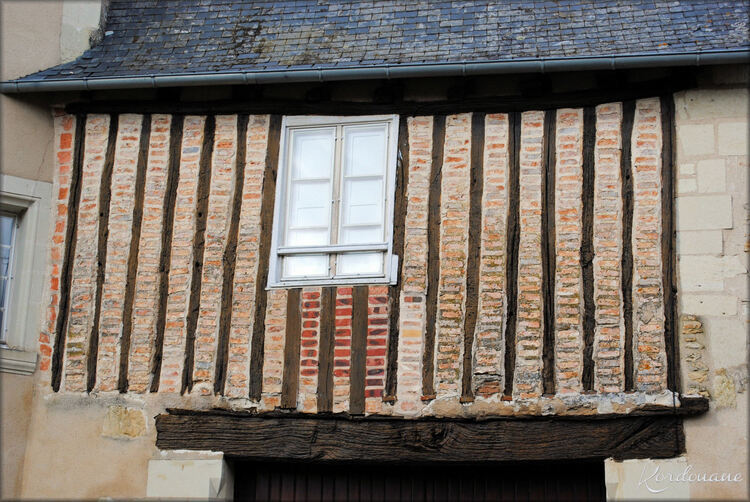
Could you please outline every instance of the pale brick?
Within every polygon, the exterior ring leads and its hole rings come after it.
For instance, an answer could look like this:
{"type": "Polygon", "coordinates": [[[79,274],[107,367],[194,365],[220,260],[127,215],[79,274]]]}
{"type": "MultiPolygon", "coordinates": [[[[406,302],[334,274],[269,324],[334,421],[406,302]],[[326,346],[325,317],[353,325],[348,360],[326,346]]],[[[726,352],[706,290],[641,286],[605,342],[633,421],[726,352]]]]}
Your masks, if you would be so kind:
{"type": "Polygon", "coordinates": [[[155,114],[151,119],[151,136],[149,142],[140,241],[138,246],[137,269],[134,291],[134,300],[128,374],[128,389],[132,392],[146,392],[150,386],[153,361],[154,342],[159,304],[160,270],[163,240],[164,206],[168,176],[171,116],[155,114]]]}
{"type": "Polygon", "coordinates": [[[47,385],[50,381],[51,357],[54,344],[55,333],[60,306],[61,273],[65,252],[69,210],[74,146],[81,139],[76,137],[76,117],[65,113],[57,109],[54,114],[54,176],[51,208],[52,208],[50,249],[49,253],[49,284],[42,304],[46,309],[39,338],[40,370],[42,381],[47,385]]]}
{"type": "Polygon", "coordinates": [[[725,161],[721,159],[700,160],[697,165],[697,181],[698,191],[705,193],[720,192],[726,191],[726,172],[725,161]]]}
{"type": "Polygon", "coordinates": [[[335,321],[333,367],[333,413],[349,412],[350,404],[351,351],[352,331],[352,287],[340,287],[336,289],[335,308],[335,321]]]}
{"type": "Polygon", "coordinates": [[[132,236],[134,201],[136,186],[137,170],[143,115],[123,114],[119,116],[114,163],[112,173],[105,274],[103,288],[97,360],[96,389],[100,391],[112,391],[117,389],[123,321],[124,300],[127,281],[129,252],[132,236]]]}
{"type": "Polygon", "coordinates": [[[706,230],[702,231],[685,231],[677,232],[676,236],[677,252],[678,255],[686,255],[709,254],[717,255],[723,253],[723,238],[721,230],[706,230]]]}
{"type": "Polygon", "coordinates": [[[713,124],[688,124],[677,127],[677,133],[678,145],[682,147],[682,152],[686,155],[707,155],[715,153],[714,128],[713,124]]]}
{"type": "Polygon", "coordinates": [[[267,294],[267,300],[265,320],[262,380],[262,397],[261,408],[265,410],[272,410],[280,405],[284,364],[284,352],[286,340],[287,290],[270,290],[267,294]]]}
{"type": "Polygon", "coordinates": [[[389,326],[388,286],[369,286],[368,291],[368,313],[365,384],[365,414],[379,413],[382,409],[385,384],[387,349],[389,326]]]}
{"type": "Polygon", "coordinates": [[[440,225],[440,275],[438,289],[438,304],[435,359],[435,390],[438,398],[460,395],[463,356],[464,306],[466,290],[466,270],[470,201],[469,193],[470,187],[471,114],[449,115],[446,121],[441,190],[440,225]]]}
{"type": "Polygon", "coordinates": [[[541,376],[542,366],[543,306],[541,291],[542,279],[541,234],[542,229],[541,212],[542,163],[544,127],[544,111],[530,111],[522,113],[520,155],[520,192],[519,213],[520,231],[518,277],[518,315],[516,331],[516,364],[514,377],[513,394],[514,399],[529,399],[538,398],[542,392],[542,381],[541,376]]]}
{"type": "Polygon", "coordinates": [[[748,121],[721,123],[718,127],[718,147],[720,155],[739,155],[744,156],[748,155],[748,121]]]}
{"type": "MultiPolygon", "coordinates": [[[[561,109],[556,112],[555,181],[555,247],[556,251],[555,282],[555,311],[543,314],[555,316],[555,371],[556,389],[559,394],[576,393],[582,391],[583,301],[582,271],[580,267],[582,238],[583,124],[583,109],[561,109]]],[[[596,147],[596,155],[598,176],[595,188],[604,183],[612,184],[614,160],[602,164],[602,147],[596,147]]],[[[608,220],[603,227],[595,218],[594,243],[601,252],[605,251],[599,243],[611,240],[612,224],[608,220]]],[[[602,191],[596,190],[595,195],[595,206],[600,210],[617,211],[617,201],[602,199],[602,191]]],[[[618,138],[598,137],[597,142],[608,144],[618,138]]],[[[617,192],[615,188],[609,197],[616,198],[617,192]]]]}
{"type": "Polygon", "coordinates": [[[621,135],[622,107],[620,103],[612,103],[596,107],[596,126],[593,239],[594,261],[593,259],[595,323],[593,358],[594,362],[594,387],[596,391],[602,393],[623,391],[624,387],[624,320],[622,290],[622,230],[621,135]]]}
{"type": "Polygon", "coordinates": [[[432,162],[432,153],[433,117],[409,117],[408,122],[409,164],[404,166],[408,174],[403,261],[401,281],[402,287],[400,301],[397,377],[397,397],[396,408],[400,413],[414,415],[421,409],[422,371],[425,325],[425,296],[427,284],[427,223],[430,177],[432,162]]]}
{"type": "Polygon", "coordinates": [[[504,324],[505,314],[506,234],[508,205],[507,201],[508,195],[507,184],[509,154],[508,150],[509,128],[507,114],[487,114],[485,118],[485,133],[483,175],[481,252],[479,267],[477,322],[474,337],[473,370],[472,388],[475,396],[490,397],[502,392],[504,373],[504,324]]]}
{"type": "Polygon", "coordinates": [[[241,206],[239,218],[233,287],[232,315],[230,328],[225,395],[238,398],[247,396],[249,389],[251,338],[254,328],[254,314],[256,305],[259,247],[261,228],[260,222],[261,214],[262,190],[266,165],[266,155],[268,143],[269,115],[251,115],[248,120],[247,134],[246,139],[239,138],[246,141],[246,156],[241,206]]]}
{"type": "Polygon", "coordinates": [[[664,338],[664,292],[662,282],[661,229],[661,157],[662,139],[660,102],[658,98],[637,100],[633,129],[632,146],[633,212],[632,243],[633,249],[633,354],[636,390],[646,392],[658,392],[665,389],[667,368],[664,338]]]}
{"type": "Polygon", "coordinates": [[[209,198],[206,219],[200,298],[200,307],[194,346],[193,387],[192,392],[205,395],[212,394],[215,374],[222,302],[222,294],[224,271],[223,260],[228,238],[235,187],[235,172],[237,145],[237,115],[216,116],[214,142],[211,163],[209,198]]]}
{"type": "Polygon", "coordinates": [[[98,240],[99,214],[101,202],[99,198],[110,125],[110,115],[91,114],[86,116],[85,135],[85,147],[80,184],[80,200],[76,231],[76,248],[73,263],[70,291],[70,308],[64,358],[64,382],[63,386],[66,391],[79,392],[86,390],[87,357],[95,307],[98,240]]]}
{"type": "Polygon", "coordinates": [[[186,337],[186,319],[188,315],[190,293],[192,285],[193,255],[193,245],[196,228],[196,213],[199,167],[203,143],[205,116],[185,116],[184,121],[178,183],[174,209],[171,261],[169,273],[169,282],[159,391],[172,393],[180,392],[184,368],[186,337]]]}
{"type": "Polygon", "coordinates": [[[695,230],[708,230],[732,228],[732,197],[728,195],[708,195],[704,196],[686,196],[677,198],[675,211],[678,231],[695,230]]]}

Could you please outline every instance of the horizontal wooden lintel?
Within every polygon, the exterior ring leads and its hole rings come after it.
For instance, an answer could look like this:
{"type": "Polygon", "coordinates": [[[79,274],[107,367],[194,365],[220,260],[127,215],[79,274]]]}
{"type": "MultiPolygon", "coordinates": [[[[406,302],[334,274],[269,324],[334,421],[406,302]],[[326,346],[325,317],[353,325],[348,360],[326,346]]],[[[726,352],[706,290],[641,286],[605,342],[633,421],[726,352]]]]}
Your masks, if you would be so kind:
{"type": "Polygon", "coordinates": [[[219,410],[206,411],[172,410],[156,417],[157,447],[164,449],[185,449],[223,451],[229,457],[268,461],[427,462],[525,461],[589,459],[668,458],[684,453],[683,416],[704,412],[705,400],[690,400],[680,413],[676,407],[669,414],[653,411],[620,416],[592,417],[539,417],[519,419],[490,419],[479,421],[441,419],[417,420],[378,417],[356,418],[344,416],[257,415],[219,410]]]}

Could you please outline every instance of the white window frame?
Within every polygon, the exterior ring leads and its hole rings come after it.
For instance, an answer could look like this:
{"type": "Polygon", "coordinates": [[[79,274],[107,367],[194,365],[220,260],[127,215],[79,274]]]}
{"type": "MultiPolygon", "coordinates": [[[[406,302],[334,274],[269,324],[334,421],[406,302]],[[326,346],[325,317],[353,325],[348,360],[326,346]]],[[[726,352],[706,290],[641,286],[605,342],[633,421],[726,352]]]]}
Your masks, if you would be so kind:
{"type": "MultiPolygon", "coordinates": [[[[268,289],[308,286],[373,284],[394,284],[397,279],[397,257],[393,255],[393,227],[399,121],[399,115],[376,115],[372,116],[283,116],[275,200],[268,282],[268,289]],[[287,211],[290,177],[290,130],[297,128],[334,127],[369,123],[384,123],[388,124],[386,153],[387,157],[385,182],[386,207],[384,213],[384,226],[386,238],[384,242],[367,244],[313,246],[292,248],[280,245],[286,229],[285,222],[287,211]],[[326,277],[313,277],[301,279],[282,279],[281,272],[282,257],[297,254],[332,254],[358,251],[384,251],[384,273],[375,275],[361,275],[326,277]]],[[[335,172],[331,183],[341,183],[341,172],[335,172]]],[[[342,139],[336,135],[335,151],[340,152],[342,139]]],[[[343,162],[334,162],[334,169],[343,170],[343,162]]],[[[338,224],[332,215],[331,220],[332,224],[338,224]]],[[[342,194],[339,186],[339,200],[342,194]]]]}
{"type": "Polygon", "coordinates": [[[52,184],[48,182],[30,180],[8,175],[0,174],[0,211],[15,215],[17,221],[13,261],[11,266],[15,280],[11,281],[9,295],[9,309],[7,313],[7,329],[4,340],[0,347],[0,372],[12,373],[25,375],[32,374],[36,369],[39,330],[44,319],[45,278],[48,272],[47,267],[49,244],[48,239],[51,209],[52,184]]]}

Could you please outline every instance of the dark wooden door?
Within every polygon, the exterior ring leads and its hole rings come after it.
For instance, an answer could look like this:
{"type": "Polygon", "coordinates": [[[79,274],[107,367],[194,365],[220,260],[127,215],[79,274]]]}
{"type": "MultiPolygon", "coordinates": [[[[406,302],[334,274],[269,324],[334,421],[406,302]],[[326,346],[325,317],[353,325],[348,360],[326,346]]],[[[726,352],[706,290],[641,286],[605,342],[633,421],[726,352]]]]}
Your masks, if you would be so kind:
{"type": "Polygon", "coordinates": [[[260,501],[426,501],[534,501],[539,500],[572,501],[605,500],[604,469],[603,462],[576,462],[556,463],[449,465],[398,465],[267,463],[235,462],[235,500],[260,501]]]}

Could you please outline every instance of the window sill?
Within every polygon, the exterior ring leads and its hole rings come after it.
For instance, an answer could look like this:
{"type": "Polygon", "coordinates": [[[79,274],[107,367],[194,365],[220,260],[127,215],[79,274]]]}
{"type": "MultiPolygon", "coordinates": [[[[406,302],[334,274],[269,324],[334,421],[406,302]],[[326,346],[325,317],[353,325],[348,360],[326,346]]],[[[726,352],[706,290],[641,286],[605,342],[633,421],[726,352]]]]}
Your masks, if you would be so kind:
{"type": "Polygon", "coordinates": [[[383,285],[387,286],[396,284],[391,279],[380,277],[365,277],[361,278],[351,278],[331,279],[286,281],[279,283],[268,284],[266,290],[285,289],[308,287],[325,287],[336,286],[340,287],[353,286],[378,286],[383,285]]]}
{"type": "Polygon", "coordinates": [[[0,372],[10,373],[24,375],[29,375],[33,374],[36,368],[37,358],[36,352],[13,349],[12,348],[0,346],[0,372]]]}

